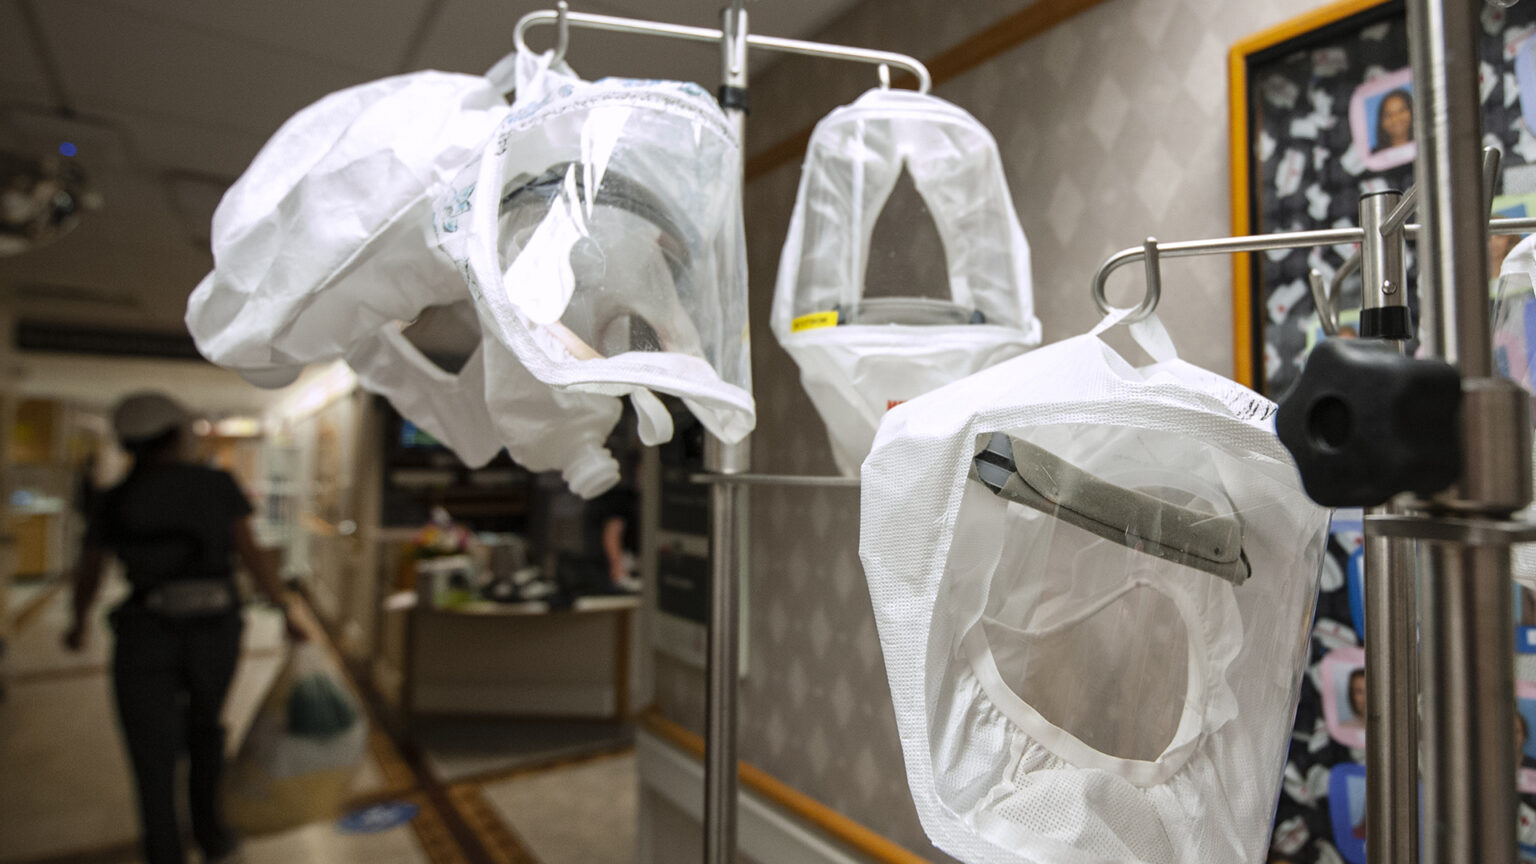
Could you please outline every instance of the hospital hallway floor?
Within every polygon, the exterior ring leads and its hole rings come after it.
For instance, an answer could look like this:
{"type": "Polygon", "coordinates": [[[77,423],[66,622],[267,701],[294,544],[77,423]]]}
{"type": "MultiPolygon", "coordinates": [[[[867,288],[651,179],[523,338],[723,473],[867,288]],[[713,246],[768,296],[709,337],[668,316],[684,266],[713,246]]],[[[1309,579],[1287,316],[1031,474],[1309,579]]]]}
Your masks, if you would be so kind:
{"type": "MultiPolygon", "coordinates": [[[[318,822],[279,833],[245,838],[243,864],[302,862],[393,864],[623,864],[634,861],[637,801],[632,731],[618,724],[492,721],[426,723],[412,744],[392,738],[373,722],[367,756],[353,781],[345,811],[353,819],[318,822]]],[[[55,583],[22,583],[10,589],[11,637],[0,672],[0,864],[125,864],[138,860],[135,797],[112,703],[108,662],[111,642],[104,611],[112,602],[100,603],[85,651],[71,655],[59,642],[69,617],[68,591],[55,583]]],[[[239,745],[264,693],[283,665],[286,650],[280,617],[270,610],[250,609],[240,664],[225,710],[231,752],[239,745]]]]}

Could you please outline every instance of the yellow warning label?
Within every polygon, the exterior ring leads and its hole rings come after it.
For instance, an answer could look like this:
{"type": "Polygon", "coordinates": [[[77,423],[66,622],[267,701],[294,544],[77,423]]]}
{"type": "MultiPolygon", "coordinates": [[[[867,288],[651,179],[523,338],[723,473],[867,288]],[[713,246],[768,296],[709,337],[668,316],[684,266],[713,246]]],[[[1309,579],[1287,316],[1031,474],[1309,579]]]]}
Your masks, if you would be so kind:
{"type": "Polygon", "coordinates": [[[838,310],[827,311],[811,313],[797,317],[792,321],[792,332],[797,332],[834,326],[838,323],[838,310]]]}

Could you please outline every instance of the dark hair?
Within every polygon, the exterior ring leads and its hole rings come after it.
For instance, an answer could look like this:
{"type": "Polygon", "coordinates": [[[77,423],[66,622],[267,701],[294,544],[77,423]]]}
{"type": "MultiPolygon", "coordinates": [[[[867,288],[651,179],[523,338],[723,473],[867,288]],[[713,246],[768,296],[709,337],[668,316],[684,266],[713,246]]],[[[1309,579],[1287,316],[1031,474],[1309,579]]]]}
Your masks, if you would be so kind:
{"type": "MultiPolygon", "coordinates": [[[[1384,127],[1384,116],[1387,103],[1395,99],[1400,99],[1404,101],[1411,115],[1413,108],[1413,101],[1411,93],[1407,89],[1399,88],[1386,94],[1378,104],[1377,109],[1375,145],[1372,152],[1388,148],[1387,137],[1384,127]]],[[[1410,127],[1409,140],[1412,140],[1413,131],[1410,127]]]]}
{"type": "Polygon", "coordinates": [[[1360,714],[1362,719],[1364,719],[1364,712],[1356,710],[1353,701],[1353,685],[1357,678],[1364,683],[1366,675],[1364,667],[1359,667],[1352,670],[1348,678],[1348,689],[1345,695],[1351,712],[1360,714]]]}
{"type": "Polygon", "coordinates": [[[173,427],[157,435],[149,438],[133,440],[124,440],[122,444],[124,448],[137,459],[155,456],[173,450],[180,441],[182,432],[179,427],[173,427]]]}

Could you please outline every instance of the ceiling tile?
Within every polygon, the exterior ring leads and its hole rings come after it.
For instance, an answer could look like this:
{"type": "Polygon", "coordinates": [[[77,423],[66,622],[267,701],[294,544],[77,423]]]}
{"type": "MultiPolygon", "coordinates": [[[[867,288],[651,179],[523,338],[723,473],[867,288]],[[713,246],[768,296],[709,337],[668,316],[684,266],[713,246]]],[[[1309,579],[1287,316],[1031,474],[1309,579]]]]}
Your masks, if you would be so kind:
{"type": "MultiPolygon", "coordinates": [[[[413,68],[477,74],[485,71],[499,59],[513,50],[515,25],[523,14],[537,8],[538,4],[524,2],[510,3],[493,0],[441,0],[441,5],[415,55],[406,62],[413,68]]],[[[529,39],[537,46],[551,44],[550,40],[529,39]]]]}
{"type": "Polygon", "coordinates": [[[172,207],[168,188],[153,175],[109,172],[92,177],[92,184],[103,200],[102,209],[84,214],[78,228],[66,239],[83,254],[91,254],[90,244],[103,242],[170,249],[178,249],[188,242],[183,226],[172,207]]]}
{"type": "MultiPolygon", "coordinates": [[[[749,2],[745,5],[751,32],[782,37],[807,39],[855,4],[859,0],[773,0],[773,2],[749,2]]],[[[601,5],[612,9],[596,9],[597,4],[581,2],[571,4],[573,11],[590,11],[692,26],[720,27],[723,2],[702,3],[697,0],[605,0],[601,5]]]]}
{"type": "Polygon", "coordinates": [[[0,3],[0,92],[7,96],[19,96],[28,97],[34,94],[46,94],[46,81],[41,64],[34,50],[18,6],[14,3],[0,3]]]}
{"type": "Polygon", "coordinates": [[[368,79],[371,75],[258,47],[234,38],[167,27],[115,6],[104,6],[78,0],[52,0],[37,7],[68,91],[81,111],[93,112],[109,105],[119,113],[129,106],[164,116],[194,118],[267,136],[290,115],[328,93],[368,79]]]}
{"type": "Polygon", "coordinates": [[[127,312],[120,303],[103,304],[94,309],[68,305],[69,316],[97,320],[129,319],[138,322],[176,323],[184,318],[186,299],[208,268],[211,260],[188,245],[182,250],[108,242],[91,238],[89,223],[83,222],[74,233],[49,246],[0,261],[0,297],[26,286],[45,285],[65,286],[71,291],[109,297],[132,296],[136,302],[127,312]]]}
{"type": "MultiPolygon", "coordinates": [[[[718,46],[640,35],[581,30],[572,33],[567,59],[580,75],[590,80],[608,76],[663,78],[699,81],[712,90],[718,84],[720,59],[718,46]]],[[[516,7],[494,0],[445,0],[445,7],[435,19],[413,66],[479,74],[514,49],[515,24],[530,7],[523,5],[516,7]]],[[[529,34],[530,47],[539,50],[554,44],[552,28],[540,28],[529,34]]]]}
{"type": "Polygon", "coordinates": [[[211,243],[212,223],[215,212],[227,189],[227,185],[217,179],[199,175],[178,173],[167,175],[164,180],[167,199],[183,232],[182,236],[201,248],[211,243]]]}
{"type": "Polygon", "coordinates": [[[383,77],[396,71],[430,0],[265,0],[259,3],[223,3],[204,0],[95,0],[94,5],[129,10],[149,21],[175,25],[186,30],[233,37],[257,45],[295,52],[331,64],[369,73],[370,77],[383,77]]]}
{"type": "Polygon", "coordinates": [[[225,128],[212,128],[177,119],[135,115],[121,120],[133,140],[137,155],[152,167],[162,170],[178,169],[187,172],[221,176],[232,180],[244,172],[266,141],[266,136],[225,128]]]}

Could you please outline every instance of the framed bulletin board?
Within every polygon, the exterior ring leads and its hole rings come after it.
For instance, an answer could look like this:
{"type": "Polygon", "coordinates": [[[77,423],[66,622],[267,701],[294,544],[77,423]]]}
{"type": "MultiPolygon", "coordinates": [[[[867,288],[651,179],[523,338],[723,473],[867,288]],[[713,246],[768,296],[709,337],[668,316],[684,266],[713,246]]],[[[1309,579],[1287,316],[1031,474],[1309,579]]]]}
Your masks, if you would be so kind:
{"type": "MultiPolygon", "coordinates": [[[[1409,67],[1405,9],[1401,0],[1345,0],[1239,42],[1230,53],[1233,233],[1240,235],[1356,226],[1360,195],[1384,189],[1406,190],[1413,182],[1412,77],[1409,67]]],[[[1276,399],[1295,382],[1308,351],[1323,337],[1307,287],[1307,272],[1315,267],[1328,282],[1355,250],[1349,245],[1236,256],[1234,263],[1234,354],[1238,380],[1276,399]]],[[[1536,175],[1536,109],[1536,85],[1536,6],[1526,3],[1507,9],[1483,6],[1481,94],[1487,143],[1502,149],[1505,173],[1493,208],[1502,215],[1535,213],[1536,175]]],[[[1354,275],[1340,286],[1341,332],[1350,334],[1360,305],[1360,279],[1354,275]]],[[[1411,243],[1407,259],[1410,306],[1417,321],[1416,258],[1411,243]]],[[[1490,251],[1493,273],[1514,239],[1500,238],[1490,251]]]]}

